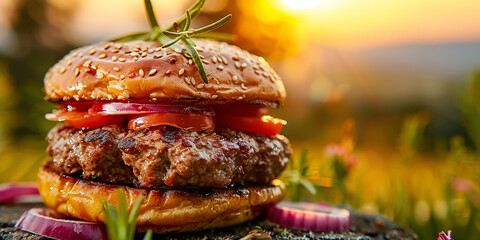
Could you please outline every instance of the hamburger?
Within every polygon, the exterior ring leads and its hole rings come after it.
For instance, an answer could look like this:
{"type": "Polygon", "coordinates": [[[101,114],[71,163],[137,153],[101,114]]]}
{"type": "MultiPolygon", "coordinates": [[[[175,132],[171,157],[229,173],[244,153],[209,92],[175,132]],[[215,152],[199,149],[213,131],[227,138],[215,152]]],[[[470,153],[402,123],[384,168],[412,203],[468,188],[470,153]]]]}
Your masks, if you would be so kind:
{"type": "Polygon", "coordinates": [[[44,79],[46,100],[58,105],[60,109],[46,115],[47,119],[61,122],[47,134],[49,161],[45,162],[39,173],[37,183],[40,194],[45,205],[63,216],[93,222],[105,222],[103,202],[116,205],[120,189],[125,191],[129,208],[143,195],[137,223],[137,231],[152,230],[157,233],[194,231],[237,224],[254,218],[282,199],[285,194],[285,186],[277,179],[285,168],[291,153],[291,147],[287,138],[279,134],[286,121],[268,115],[268,107],[280,107],[286,96],[282,81],[264,59],[226,43],[200,39],[195,41],[208,81],[204,82],[191,58],[179,49],[162,48],[161,43],[155,41],[103,42],[73,50],[49,70],[44,79]]]}

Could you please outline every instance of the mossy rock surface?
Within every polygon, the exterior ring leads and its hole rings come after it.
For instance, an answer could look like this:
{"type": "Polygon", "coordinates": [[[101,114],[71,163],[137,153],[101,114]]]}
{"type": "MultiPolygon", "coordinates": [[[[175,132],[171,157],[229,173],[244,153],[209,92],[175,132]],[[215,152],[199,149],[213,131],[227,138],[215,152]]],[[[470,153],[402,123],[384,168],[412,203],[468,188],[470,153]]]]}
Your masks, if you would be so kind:
{"type": "MultiPolygon", "coordinates": [[[[391,240],[395,239],[400,240],[406,240],[417,239],[415,234],[380,216],[360,214],[353,212],[351,218],[351,222],[352,226],[349,232],[339,233],[324,233],[304,231],[282,228],[263,220],[260,218],[235,226],[225,228],[208,230],[200,232],[190,233],[182,233],[154,236],[154,239],[197,239],[201,240],[212,239],[266,239],[270,238],[275,239],[310,240],[384,240],[391,240]]],[[[32,240],[43,239],[47,238],[26,232],[13,228],[16,222],[23,212],[33,207],[45,207],[41,204],[37,203],[23,203],[19,204],[8,204],[0,205],[0,240],[27,239],[32,240]]],[[[140,235],[138,239],[142,239],[140,235]]]]}

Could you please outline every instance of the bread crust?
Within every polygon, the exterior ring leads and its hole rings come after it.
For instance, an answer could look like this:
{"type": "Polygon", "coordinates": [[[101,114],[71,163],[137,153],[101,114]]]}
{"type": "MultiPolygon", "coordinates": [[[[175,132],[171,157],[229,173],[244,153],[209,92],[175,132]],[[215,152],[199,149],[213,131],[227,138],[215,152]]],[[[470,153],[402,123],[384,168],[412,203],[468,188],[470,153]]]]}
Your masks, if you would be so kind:
{"type": "Polygon", "coordinates": [[[201,57],[209,83],[204,83],[194,63],[179,50],[163,49],[159,42],[134,41],[122,43],[103,42],[76,49],[71,52],[49,70],[44,79],[46,99],[52,101],[85,100],[128,101],[137,100],[162,101],[193,100],[211,102],[237,102],[260,103],[273,106],[282,104],[286,96],[284,85],[278,76],[263,58],[251,54],[239,48],[226,43],[200,39],[196,39],[197,49],[201,57]]]}
{"type": "Polygon", "coordinates": [[[116,207],[119,189],[124,189],[127,200],[128,209],[132,208],[139,196],[144,196],[137,222],[137,231],[141,232],[150,229],[157,233],[198,231],[210,228],[228,226],[236,224],[252,219],[269,208],[268,207],[282,200],[285,194],[285,187],[279,180],[275,180],[270,186],[264,186],[212,189],[166,189],[151,190],[93,182],[70,177],[61,176],[50,168],[51,162],[47,162],[40,170],[37,180],[37,185],[42,199],[46,206],[65,216],[80,219],[91,222],[106,222],[103,210],[103,202],[107,201],[116,207]]]}

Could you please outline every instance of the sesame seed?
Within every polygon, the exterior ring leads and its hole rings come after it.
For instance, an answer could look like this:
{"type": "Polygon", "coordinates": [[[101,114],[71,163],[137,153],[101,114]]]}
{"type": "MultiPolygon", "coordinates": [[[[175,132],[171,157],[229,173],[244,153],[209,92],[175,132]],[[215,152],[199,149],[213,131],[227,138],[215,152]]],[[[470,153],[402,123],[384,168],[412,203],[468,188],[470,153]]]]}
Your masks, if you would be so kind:
{"type": "Polygon", "coordinates": [[[120,63],[121,62],[125,62],[127,60],[124,58],[119,58],[120,63]]]}
{"type": "Polygon", "coordinates": [[[119,49],[114,49],[110,52],[114,53],[118,53],[119,51],[119,49]]]}
{"type": "Polygon", "coordinates": [[[246,63],[242,63],[241,66],[242,68],[246,68],[247,66],[247,64],[246,63]]]}
{"type": "Polygon", "coordinates": [[[201,55],[198,56],[202,59],[205,59],[205,56],[201,55]]]}
{"type": "Polygon", "coordinates": [[[213,84],[213,89],[216,90],[220,89],[219,88],[219,86],[215,84],[214,86],[213,84]]]}
{"type": "Polygon", "coordinates": [[[218,56],[217,58],[219,63],[223,63],[223,58],[222,60],[221,56],[218,56]]]}
{"type": "Polygon", "coordinates": [[[68,66],[72,65],[72,61],[69,60],[67,63],[68,66]]]}
{"type": "Polygon", "coordinates": [[[100,54],[102,55],[99,55],[100,60],[101,59],[106,58],[106,55],[104,54],[100,54]]]}
{"type": "Polygon", "coordinates": [[[124,53],[127,54],[131,53],[131,51],[129,50],[125,50],[124,53]]]}
{"type": "Polygon", "coordinates": [[[120,79],[124,80],[123,79],[126,77],[124,75],[120,75],[120,79]]]}
{"type": "Polygon", "coordinates": [[[190,79],[187,77],[185,77],[185,82],[188,84],[190,84],[190,79]]]}
{"type": "Polygon", "coordinates": [[[237,56],[232,56],[232,59],[237,61],[238,59],[239,61],[239,57],[237,56]]]}
{"type": "Polygon", "coordinates": [[[104,47],[104,50],[107,50],[111,45],[110,44],[106,44],[104,47]]]}
{"type": "Polygon", "coordinates": [[[98,71],[97,70],[96,78],[99,79],[103,79],[104,75],[102,72],[98,71]]]}
{"type": "Polygon", "coordinates": [[[77,77],[78,76],[80,72],[79,68],[76,68],[75,71],[75,77],[77,77]]]}
{"type": "Polygon", "coordinates": [[[161,57],[164,55],[160,54],[157,54],[152,57],[156,59],[161,57]]]}
{"type": "Polygon", "coordinates": [[[140,76],[143,77],[145,76],[145,74],[143,70],[141,68],[139,71],[140,76]]]}
{"type": "Polygon", "coordinates": [[[203,83],[201,83],[196,86],[199,90],[200,89],[203,88],[205,84],[203,83]]]}
{"type": "Polygon", "coordinates": [[[151,71],[150,69],[149,76],[152,76],[156,74],[157,70],[156,69],[152,69],[151,71]]]}
{"type": "Polygon", "coordinates": [[[128,76],[129,78],[133,78],[137,75],[133,72],[129,74],[128,76]]]}
{"type": "Polygon", "coordinates": [[[147,56],[147,52],[143,52],[141,55],[141,57],[146,57],[147,56]]]}
{"type": "Polygon", "coordinates": [[[212,95],[212,99],[214,99],[218,98],[218,95],[212,95]]]}
{"type": "Polygon", "coordinates": [[[262,74],[266,79],[268,76],[269,75],[265,72],[263,72],[262,74]]]}
{"type": "Polygon", "coordinates": [[[217,69],[222,70],[224,69],[224,66],[223,65],[219,65],[218,64],[217,69]]]}
{"type": "Polygon", "coordinates": [[[133,47],[133,51],[138,52],[140,51],[140,48],[139,47],[135,47],[134,49],[133,47]]]}
{"type": "Polygon", "coordinates": [[[121,49],[122,47],[122,45],[120,44],[118,44],[114,47],[117,49],[121,49]]]}
{"type": "Polygon", "coordinates": [[[136,61],[138,60],[138,57],[134,57],[133,60],[136,61]]]}
{"type": "Polygon", "coordinates": [[[82,65],[89,66],[92,62],[93,61],[89,60],[87,61],[82,65]]]}
{"type": "Polygon", "coordinates": [[[194,78],[191,78],[190,81],[193,86],[194,84],[195,86],[196,82],[194,78]]]}
{"type": "Polygon", "coordinates": [[[193,63],[192,59],[189,59],[188,62],[189,65],[192,65],[193,63]]]}
{"type": "Polygon", "coordinates": [[[243,82],[242,84],[241,82],[241,87],[243,90],[247,90],[248,89],[243,82]]]}
{"type": "Polygon", "coordinates": [[[240,68],[241,66],[240,62],[236,61],[235,60],[234,64],[236,68],[240,68]]]}
{"type": "Polygon", "coordinates": [[[261,75],[261,72],[258,70],[253,71],[256,73],[254,74],[261,75]]]}
{"type": "Polygon", "coordinates": [[[252,68],[255,70],[261,70],[257,67],[259,66],[253,66],[252,68]]]}
{"type": "Polygon", "coordinates": [[[270,74],[269,78],[272,83],[275,83],[275,80],[273,76],[271,75],[270,74]]]}
{"type": "Polygon", "coordinates": [[[199,52],[203,52],[203,49],[196,47],[195,49],[199,52]]]}
{"type": "Polygon", "coordinates": [[[155,52],[161,51],[162,47],[157,47],[155,50],[155,52]]]}
{"type": "Polygon", "coordinates": [[[142,47],[142,51],[144,51],[144,52],[148,50],[148,47],[144,47],[143,49],[142,47]]]}
{"type": "Polygon", "coordinates": [[[173,50],[178,53],[182,53],[182,51],[180,49],[176,48],[173,50]]]}
{"type": "Polygon", "coordinates": [[[206,60],[202,59],[201,61],[205,64],[209,64],[210,63],[206,60]]]}
{"type": "Polygon", "coordinates": [[[182,67],[179,71],[179,76],[183,75],[185,71],[182,67]]]}
{"type": "Polygon", "coordinates": [[[117,56],[113,56],[111,57],[112,61],[115,61],[113,62],[117,61],[118,57],[117,59],[117,56]]]}
{"type": "Polygon", "coordinates": [[[223,56],[221,57],[222,59],[224,64],[227,65],[228,65],[228,63],[227,59],[223,56]]]}
{"type": "Polygon", "coordinates": [[[237,82],[238,80],[238,78],[235,74],[232,78],[234,82],[237,82]]]}
{"type": "Polygon", "coordinates": [[[66,70],[66,68],[63,68],[59,71],[62,75],[66,70]]]}
{"type": "Polygon", "coordinates": [[[135,52],[130,54],[132,55],[130,56],[134,57],[138,57],[139,55],[139,54],[135,52]]]}
{"type": "Polygon", "coordinates": [[[96,53],[96,50],[91,50],[89,53],[89,55],[92,55],[96,53]]]}
{"type": "Polygon", "coordinates": [[[114,67],[113,70],[117,72],[120,70],[118,67],[114,67]]]}
{"type": "Polygon", "coordinates": [[[217,63],[217,58],[218,57],[214,56],[211,61],[214,63],[217,63]]]}
{"type": "Polygon", "coordinates": [[[152,53],[156,50],[153,49],[149,49],[147,52],[151,54],[152,53]]]}
{"type": "Polygon", "coordinates": [[[164,73],[167,75],[169,75],[171,72],[171,70],[168,70],[164,73]]]}
{"type": "Polygon", "coordinates": [[[265,70],[260,64],[259,67],[261,70],[265,70]]]}

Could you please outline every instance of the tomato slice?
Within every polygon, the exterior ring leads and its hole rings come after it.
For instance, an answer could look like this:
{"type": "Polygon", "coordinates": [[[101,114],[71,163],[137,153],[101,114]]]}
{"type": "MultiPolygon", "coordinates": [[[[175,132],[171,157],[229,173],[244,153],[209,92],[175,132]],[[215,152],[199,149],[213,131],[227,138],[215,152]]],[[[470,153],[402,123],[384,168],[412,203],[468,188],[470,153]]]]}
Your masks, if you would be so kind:
{"type": "Polygon", "coordinates": [[[64,121],[69,126],[79,129],[90,129],[112,124],[122,123],[126,117],[125,116],[111,115],[102,115],[97,113],[81,112],[74,111],[70,112],[62,111],[58,111],[58,112],[46,115],[47,119],[54,121],[64,121]]]}
{"type": "Polygon", "coordinates": [[[284,125],[286,125],[286,121],[281,119],[272,117],[268,115],[265,115],[261,117],[247,117],[243,116],[223,115],[218,115],[215,119],[217,125],[239,130],[258,134],[267,135],[274,135],[279,134],[284,125]]]}
{"type": "Polygon", "coordinates": [[[166,112],[162,113],[155,113],[140,115],[129,116],[128,127],[129,129],[138,130],[145,128],[161,125],[166,125],[175,127],[191,131],[214,130],[215,126],[214,117],[202,114],[194,113],[177,113],[166,112]]]}

